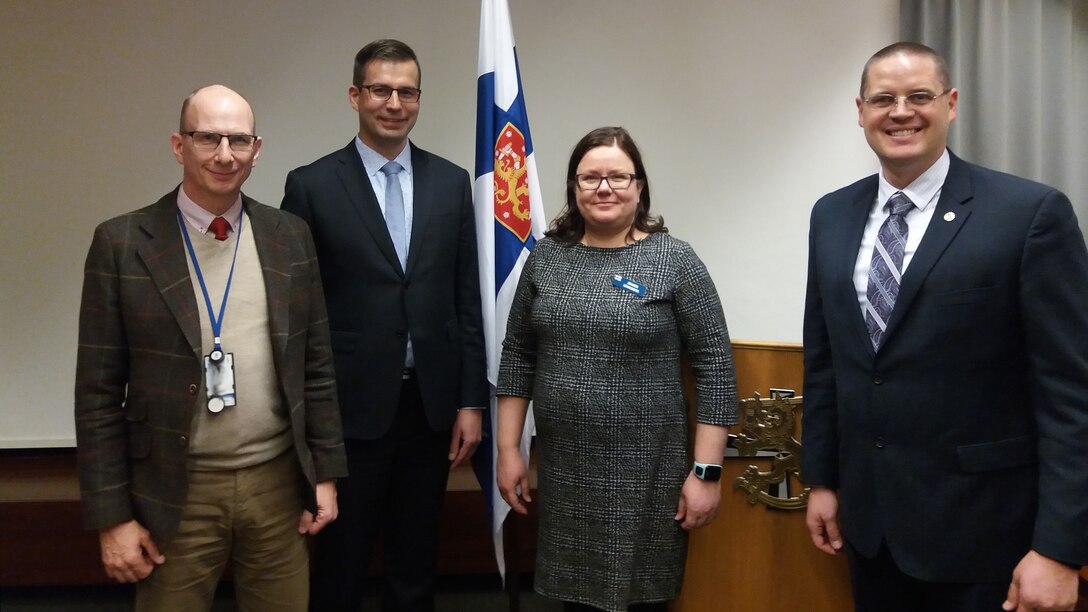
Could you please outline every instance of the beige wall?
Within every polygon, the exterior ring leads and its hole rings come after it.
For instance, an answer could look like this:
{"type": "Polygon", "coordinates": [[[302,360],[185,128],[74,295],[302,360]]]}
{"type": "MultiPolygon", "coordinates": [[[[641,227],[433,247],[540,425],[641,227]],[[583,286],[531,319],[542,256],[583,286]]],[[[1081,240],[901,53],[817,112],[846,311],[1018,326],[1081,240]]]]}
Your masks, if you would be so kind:
{"type": "MultiPolygon", "coordinates": [[[[378,37],[399,37],[417,49],[423,69],[421,118],[412,136],[417,143],[466,167],[473,165],[479,3],[475,0],[406,0],[394,3],[363,0],[265,0],[157,2],[142,0],[0,0],[0,206],[0,320],[4,349],[0,355],[0,447],[72,445],[71,403],[82,265],[94,226],[106,218],[154,201],[181,179],[168,145],[182,97],[199,85],[223,81],[251,99],[265,146],[246,192],[268,204],[279,204],[285,172],[347,143],[358,127],[346,98],[353,55],[363,43],[378,37]]],[[[578,137],[598,125],[621,124],[630,129],[643,149],[656,207],[675,235],[691,242],[707,264],[719,288],[734,337],[778,341],[800,341],[808,210],[818,196],[875,170],[875,163],[856,124],[853,102],[861,65],[874,50],[896,39],[898,1],[798,0],[509,0],[548,217],[558,210],[567,155],[578,137]]]]}

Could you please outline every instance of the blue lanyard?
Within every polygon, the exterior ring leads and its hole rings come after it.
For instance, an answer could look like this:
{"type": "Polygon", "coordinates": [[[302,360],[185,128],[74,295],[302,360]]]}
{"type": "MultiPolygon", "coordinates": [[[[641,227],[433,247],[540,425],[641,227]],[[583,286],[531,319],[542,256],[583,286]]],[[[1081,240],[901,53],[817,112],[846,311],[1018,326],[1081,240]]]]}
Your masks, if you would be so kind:
{"type": "Polygon", "coordinates": [[[228,277],[218,316],[214,312],[207,288],[201,272],[200,267],[186,225],[179,207],[177,211],[178,220],[182,230],[184,239],[189,252],[198,281],[203,294],[212,329],[214,341],[214,349],[222,351],[220,334],[226,305],[235,265],[243,222],[244,214],[239,216],[239,226],[236,235],[236,243],[230,271],[228,277]]]}

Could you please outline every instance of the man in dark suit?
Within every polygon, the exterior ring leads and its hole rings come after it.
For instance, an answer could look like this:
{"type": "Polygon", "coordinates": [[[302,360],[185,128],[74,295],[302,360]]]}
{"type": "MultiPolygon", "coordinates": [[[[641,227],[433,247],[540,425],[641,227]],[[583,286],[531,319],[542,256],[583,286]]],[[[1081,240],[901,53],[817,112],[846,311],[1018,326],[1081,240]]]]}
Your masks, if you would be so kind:
{"type": "Polygon", "coordinates": [[[99,530],[105,572],[118,581],[137,582],[137,610],[210,610],[217,580],[231,559],[240,610],[306,610],[309,569],[305,534],[316,534],[337,515],[335,478],[347,475],[325,307],[313,244],[307,226],[299,219],[246,197],[240,191],[261,150],[249,104],[227,87],[211,86],[196,91],[183,102],[180,130],[170,138],[175,156],[184,169],[181,186],[152,205],[107,221],[97,228],[87,257],[80,318],[75,403],[79,471],[86,526],[99,530]]]}
{"type": "Polygon", "coordinates": [[[812,211],[805,325],[804,481],[812,487],[806,521],[815,545],[831,555],[847,550],[857,610],[988,610],[1071,609],[1076,597],[1078,567],[1088,562],[1088,256],[1069,198],[1052,188],[966,163],[946,150],[948,129],[957,112],[958,90],[951,87],[944,61],[930,48],[914,43],[897,43],[878,52],[866,65],[857,103],[859,122],[881,165],[881,172],[821,198],[812,211]]]}
{"type": "Polygon", "coordinates": [[[449,470],[469,457],[481,439],[481,408],[487,404],[487,395],[474,220],[468,172],[408,142],[420,108],[420,69],[413,50],[398,40],[379,40],[365,46],[356,56],[349,100],[359,119],[359,135],[344,148],[288,174],[282,208],[305,218],[313,230],[326,293],[350,476],[340,483],[342,519],[317,539],[311,608],[324,611],[359,609],[362,583],[377,538],[383,540],[383,610],[432,610],[438,522],[449,470]]]}

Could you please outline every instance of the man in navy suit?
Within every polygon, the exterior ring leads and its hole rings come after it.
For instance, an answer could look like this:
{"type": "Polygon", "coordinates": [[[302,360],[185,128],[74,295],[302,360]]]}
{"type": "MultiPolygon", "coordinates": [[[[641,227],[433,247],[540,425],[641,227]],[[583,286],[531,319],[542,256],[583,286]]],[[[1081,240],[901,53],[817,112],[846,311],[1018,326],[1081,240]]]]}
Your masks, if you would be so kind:
{"type": "Polygon", "coordinates": [[[876,53],[865,66],[857,104],[860,126],[880,161],[881,172],[819,199],[812,212],[805,322],[804,481],[812,486],[806,519],[815,546],[830,554],[847,552],[857,610],[1071,610],[1076,598],[1078,568],[1088,562],[1088,254],[1068,197],[1050,187],[969,164],[947,151],[947,131],[957,112],[958,90],[952,87],[943,59],[933,49],[914,43],[896,43],[876,53]]]}
{"type": "Polygon", "coordinates": [[[432,611],[438,525],[449,470],[469,458],[481,439],[481,411],[488,400],[474,218],[468,172],[409,143],[408,136],[417,119],[421,98],[419,65],[412,48],[397,40],[379,40],[366,45],[356,56],[349,100],[359,119],[359,134],[344,148],[288,174],[282,208],[301,216],[312,228],[326,296],[350,477],[339,482],[340,529],[325,533],[316,543],[315,574],[311,586],[311,609],[324,612],[359,609],[362,584],[376,540],[381,539],[383,552],[383,610],[432,611]]]}

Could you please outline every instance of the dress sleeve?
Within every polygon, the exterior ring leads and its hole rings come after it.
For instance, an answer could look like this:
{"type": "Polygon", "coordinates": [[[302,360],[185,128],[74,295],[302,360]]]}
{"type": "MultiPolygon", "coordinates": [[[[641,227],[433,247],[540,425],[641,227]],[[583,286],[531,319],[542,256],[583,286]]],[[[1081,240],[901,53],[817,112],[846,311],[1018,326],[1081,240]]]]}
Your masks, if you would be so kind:
{"type": "Polygon", "coordinates": [[[547,247],[539,241],[527,259],[520,276],[510,310],[500,363],[496,394],[524,397],[531,397],[535,378],[537,347],[537,338],[531,322],[531,313],[537,292],[535,271],[547,247]]]}
{"type": "Polygon", "coordinates": [[[674,258],[677,278],[674,297],[674,308],[683,348],[694,374],[696,397],[696,420],[701,423],[724,426],[738,424],[739,414],[735,374],[730,340],[720,300],[713,282],[704,264],[687,243],[682,243],[674,258]]]}

